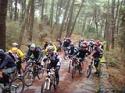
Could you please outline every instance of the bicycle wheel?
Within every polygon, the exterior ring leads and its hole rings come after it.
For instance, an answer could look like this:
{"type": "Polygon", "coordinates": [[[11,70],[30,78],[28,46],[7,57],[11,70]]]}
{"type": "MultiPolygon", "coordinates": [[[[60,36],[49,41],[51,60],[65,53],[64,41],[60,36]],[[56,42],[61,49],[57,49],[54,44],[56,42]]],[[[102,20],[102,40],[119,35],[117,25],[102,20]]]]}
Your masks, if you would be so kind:
{"type": "Polygon", "coordinates": [[[42,84],[41,89],[41,93],[51,93],[50,88],[50,82],[47,78],[47,80],[44,80],[46,81],[42,84]]]}
{"type": "Polygon", "coordinates": [[[55,84],[51,83],[50,86],[50,92],[48,93],[55,93],[56,88],[57,86],[56,85],[56,81],[55,84]]]}
{"type": "Polygon", "coordinates": [[[87,73],[87,78],[89,78],[91,74],[92,70],[92,68],[90,64],[88,70],[87,68],[87,72],[86,75],[87,73]]]}
{"type": "Polygon", "coordinates": [[[78,67],[79,75],[82,76],[82,68],[79,64],[78,67]]]}
{"type": "Polygon", "coordinates": [[[76,73],[76,67],[74,66],[72,70],[72,79],[73,79],[76,73]]]}
{"type": "Polygon", "coordinates": [[[11,83],[10,88],[11,93],[23,93],[25,85],[24,87],[24,83],[22,79],[18,78],[14,79],[11,83]]]}
{"type": "Polygon", "coordinates": [[[32,71],[27,71],[26,73],[25,71],[24,78],[24,82],[26,86],[31,86],[33,84],[34,76],[32,71]]]}
{"type": "Polygon", "coordinates": [[[70,68],[71,68],[69,63],[68,72],[69,74],[70,72],[70,68]]]}
{"type": "Polygon", "coordinates": [[[2,84],[0,84],[0,93],[10,93],[10,89],[9,88],[5,89],[5,86],[2,84]]]}

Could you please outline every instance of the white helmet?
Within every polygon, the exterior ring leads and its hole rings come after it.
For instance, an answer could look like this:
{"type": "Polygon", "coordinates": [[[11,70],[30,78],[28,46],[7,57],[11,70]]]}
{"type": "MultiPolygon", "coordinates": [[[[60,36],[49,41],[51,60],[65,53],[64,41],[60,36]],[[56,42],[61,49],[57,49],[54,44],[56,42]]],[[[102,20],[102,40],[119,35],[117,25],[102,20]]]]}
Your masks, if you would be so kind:
{"type": "Polygon", "coordinates": [[[17,47],[18,45],[19,44],[15,42],[13,43],[12,44],[13,47],[17,47]]]}
{"type": "Polygon", "coordinates": [[[33,42],[30,46],[30,48],[31,50],[35,50],[36,46],[33,42]]]}

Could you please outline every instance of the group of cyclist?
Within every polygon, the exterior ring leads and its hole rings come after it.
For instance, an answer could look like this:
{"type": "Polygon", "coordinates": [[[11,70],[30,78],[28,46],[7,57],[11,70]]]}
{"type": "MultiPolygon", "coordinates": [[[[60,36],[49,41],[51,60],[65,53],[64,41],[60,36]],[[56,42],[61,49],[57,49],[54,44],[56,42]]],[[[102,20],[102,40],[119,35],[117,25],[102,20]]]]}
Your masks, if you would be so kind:
{"type": "Polygon", "coordinates": [[[73,44],[71,40],[69,39],[71,38],[66,38],[62,44],[64,52],[65,55],[65,53],[70,57],[68,58],[73,58],[74,56],[79,59],[80,64],[83,64],[84,62],[85,57],[91,54],[92,58],[94,62],[93,62],[96,69],[96,72],[94,73],[98,73],[99,72],[98,69],[99,71],[98,66],[100,61],[100,57],[101,59],[103,55],[103,43],[99,40],[93,40],[95,39],[87,40],[82,40],[84,39],[79,40],[78,44],[73,44]]]}
{"type": "MultiPolygon", "coordinates": [[[[103,47],[102,43],[98,40],[96,41],[92,39],[88,41],[81,39],[78,44],[73,44],[72,40],[69,38],[65,38],[63,41],[63,42],[59,39],[56,41],[58,42],[57,46],[51,42],[45,42],[43,48],[38,47],[33,43],[29,45],[28,46],[28,50],[26,54],[26,55],[18,48],[18,44],[13,42],[12,47],[9,51],[6,52],[2,49],[0,49],[0,82],[4,84],[4,86],[7,86],[9,82],[9,74],[10,74],[16,70],[18,71],[18,75],[21,76],[22,72],[22,64],[24,61],[28,61],[32,56],[34,61],[35,59],[35,61],[37,65],[41,65],[40,59],[42,58],[44,63],[45,62],[48,60],[50,61],[49,66],[48,64],[47,69],[49,69],[54,68],[56,72],[56,76],[59,80],[59,71],[61,64],[61,59],[58,52],[60,49],[60,51],[63,50],[65,55],[65,53],[70,57],[68,58],[72,58],[74,56],[78,58],[79,58],[81,63],[84,62],[85,57],[88,55],[92,54],[93,57],[95,61],[94,62],[95,67],[97,68],[99,63],[99,58],[102,56],[103,52],[103,47]],[[45,55],[43,55],[43,54],[43,49],[45,53],[45,55]]],[[[49,70],[48,71],[49,73],[49,70]]]]}

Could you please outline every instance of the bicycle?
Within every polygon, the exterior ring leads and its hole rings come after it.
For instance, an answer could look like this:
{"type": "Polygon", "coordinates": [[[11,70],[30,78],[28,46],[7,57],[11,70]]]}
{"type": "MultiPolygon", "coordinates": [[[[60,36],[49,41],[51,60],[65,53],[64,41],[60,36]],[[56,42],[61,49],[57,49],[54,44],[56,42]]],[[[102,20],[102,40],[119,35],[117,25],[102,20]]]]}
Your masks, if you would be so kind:
{"type": "Polygon", "coordinates": [[[69,57],[68,52],[69,52],[68,47],[66,49],[66,47],[62,50],[64,50],[64,57],[63,55],[64,60],[67,60],[69,58],[68,55],[69,57]]]}
{"type": "MultiPolygon", "coordinates": [[[[71,75],[72,73],[72,80],[74,78],[77,70],[79,71],[79,75],[81,76],[82,72],[81,74],[82,70],[81,63],[78,58],[74,57],[73,56],[71,63],[69,64],[72,64],[72,70],[71,75]]],[[[69,69],[69,71],[70,71],[70,70],[69,69]]]]}
{"type": "Polygon", "coordinates": [[[24,82],[23,79],[19,77],[15,77],[15,74],[18,72],[16,71],[12,72],[14,73],[8,74],[9,78],[9,82],[7,86],[4,86],[2,82],[0,85],[0,89],[1,87],[0,93],[23,93],[25,85],[24,86],[24,82]]]}
{"type": "Polygon", "coordinates": [[[43,71],[43,67],[42,66],[37,64],[34,60],[30,59],[27,61],[27,64],[25,68],[24,77],[25,85],[27,86],[31,86],[32,85],[34,80],[35,80],[36,76],[39,80],[40,78],[40,76],[38,75],[45,73],[43,71]]]}
{"type": "MultiPolygon", "coordinates": [[[[56,77],[55,73],[56,74],[55,70],[56,71],[55,69],[50,69],[50,71],[48,72],[44,82],[41,87],[41,93],[54,93],[57,87],[59,81],[58,80],[56,77]]],[[[47,70],[48,70],[48,69],[47,68],[47,70]]]]}
{"type": "Polygon", "coordinates": [[[87,72],[87,76],[85,77],[89,78],[92,72],[92,67],[93,69],[92,63],[93,65],[93,59],[88,67],[86,74],[87,72]]]}

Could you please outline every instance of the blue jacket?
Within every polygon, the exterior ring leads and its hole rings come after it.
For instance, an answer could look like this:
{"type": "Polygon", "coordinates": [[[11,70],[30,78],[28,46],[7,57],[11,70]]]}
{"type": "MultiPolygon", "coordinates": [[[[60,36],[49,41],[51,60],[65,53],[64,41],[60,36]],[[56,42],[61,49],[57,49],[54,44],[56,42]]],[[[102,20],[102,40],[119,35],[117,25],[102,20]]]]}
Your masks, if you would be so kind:
{"type": "Polygon", "coordinates": [[[0,64],[0,69],[10,68],[16,66],[16,65],[13,59],[7,54],[5,54],[3,59],[1,59],[0,64]]]}

